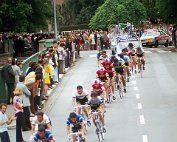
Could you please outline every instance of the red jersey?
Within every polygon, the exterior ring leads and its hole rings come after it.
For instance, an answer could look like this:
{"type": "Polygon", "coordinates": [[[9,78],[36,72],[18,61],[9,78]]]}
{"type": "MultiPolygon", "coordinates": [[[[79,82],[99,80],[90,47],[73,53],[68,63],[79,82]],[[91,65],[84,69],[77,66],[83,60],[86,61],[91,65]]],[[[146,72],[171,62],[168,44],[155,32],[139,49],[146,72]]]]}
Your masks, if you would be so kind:
{"type": "Polygon", "coordinates": [[[98,78],[103,82],[106,82],[104,81],[108,79],[106,78],[110,76],[109,75],[107,71],[106,70],[102,71],[98,70],[96,73],[98,78]]]}
{"type": "Polygon", "coordinates": [[[92,87],[92,91],[104,91],[104,87],[102,83],[101,85],[100,83],[98,84],[93,84],[92,87]]]}
{"type": "Polygon", "coordinates": [[[106,66],[104,67],[105,69],[108,73],[110,78],[114,77],[113,76],[113,68],[114,68],[111,64],[108,69],[106,66]]]}

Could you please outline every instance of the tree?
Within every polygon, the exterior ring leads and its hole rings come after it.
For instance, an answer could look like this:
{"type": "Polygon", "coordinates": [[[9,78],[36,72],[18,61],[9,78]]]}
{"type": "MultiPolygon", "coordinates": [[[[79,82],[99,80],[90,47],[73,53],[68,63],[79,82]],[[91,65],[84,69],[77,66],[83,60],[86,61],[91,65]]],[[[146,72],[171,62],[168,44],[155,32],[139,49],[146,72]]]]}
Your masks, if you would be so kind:
{"type": "MultiPolygon", "coordinates": [[[[89,23],[89,22],[91,18],[95,13],[96,9],[102,4],[103,4],[105,0],[66,0],[64,5],[65,7],[65,11],[66,11],[68,12],[64,12],[62,13],[67,13],[69,14],[65,15],[67,20],[67,16],[69,15],[70,19],[69,18],[70,23],[69,21],[68,25],[77,24],[85,23],[89,23]]],[[[63,14],[62,16],[64,16],[63,14]]]]}
{"type": "Polygon", "coordinates": [[[175,0],[158,0],[156,4],[157,10],[158,8],[158,13],[159,13],[161,18],[166,22],[172,23],[176,23],[177,21],[177,17],[176,19],[177,15],[177,10],[176,5],[177,7],[177,1],[175,0]]]}
{"type": "Polygon", "coordinates": [[[40,30],[41,29],[45,29],[47,26],[47,22],[50,18],[51,19],[53,13],[52,10],[52,5],[51,0],[1,0],[0,5],[0,30],[3,31],[26,32],[35,32],[40,30]]]}
{"type": "Polygon", "coordinates": [[[90,23],[89,25],[93,28],[106,28],[114,24],[125,22],[130,22],[136,24],[141,20],[146,19],[146,12],[144,6],[137,0],[129,0],[125,1],[121,0],[106,0],[105,3],[98,8],[95,14],[90,21],[90,23]]]}

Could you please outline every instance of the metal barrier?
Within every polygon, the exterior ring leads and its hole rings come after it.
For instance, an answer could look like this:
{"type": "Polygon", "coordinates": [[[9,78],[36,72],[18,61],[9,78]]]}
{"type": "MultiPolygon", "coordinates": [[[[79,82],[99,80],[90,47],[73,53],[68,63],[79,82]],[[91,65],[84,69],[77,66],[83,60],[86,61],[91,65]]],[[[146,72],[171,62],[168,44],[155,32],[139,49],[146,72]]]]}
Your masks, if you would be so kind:
{"type": "Polygon", "coordinates": [[[31,61],[38,62],[38,59],[39,55],[46,52],[46,48],[37,53],[31,56],[22,62],[22,67],[23,73],[25,73],[27,68],[29,67],[29,64],[31,61]]]}

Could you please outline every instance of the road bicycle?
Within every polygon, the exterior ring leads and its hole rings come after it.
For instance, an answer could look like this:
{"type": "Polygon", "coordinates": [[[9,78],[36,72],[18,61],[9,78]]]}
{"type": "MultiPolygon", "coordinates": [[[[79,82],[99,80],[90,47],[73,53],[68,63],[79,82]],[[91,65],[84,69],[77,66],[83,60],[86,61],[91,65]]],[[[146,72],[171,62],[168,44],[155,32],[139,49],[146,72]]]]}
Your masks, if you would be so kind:
{"type": "Polygon", "coordinates": [[[118,87],[120,99],[123,99],[124,95],[124,87],[123,82],[124,78],[123,75],[118,74],[119,82],[119,89],[118,87]]]}
{"type": "Polygon", "coordinates": [[[119,92],[119,96],[121,100],[122,99],[124,95],[124,87],[123,82],[124,78],[123,75],[118,74],[116,77],[115,82],[115,89],[116,87],[119,92]]]}
{"type": "Polygon", "coordinates": [[[104,135],[106,131],[103,129],[103,125],[101,121],[100,122],[100,118],[98,112],[98,111],[95,110],[95,111],[90,112],[95,115],[95,119],[96,129],[96,133],[98,137],[98,141],[100,142],[104,140],[105,139],[105,135],[104,135]]]}
{"type": "Polygon", "coordinates": [[[142,58],[141,56],[138,60],[139,68],[139,72],[141,76],[142,79],[143,76],[143,72],[142,74],[143,70],[143,63],[142,58]]]}
{"type": "Polygon", "coordinates": [[[76,142],[85,142],[86,141],[83,137],[83,133],[81,132],[77,132],[73,133],[70,133],[69,136],[69,141],[76,142]]]}

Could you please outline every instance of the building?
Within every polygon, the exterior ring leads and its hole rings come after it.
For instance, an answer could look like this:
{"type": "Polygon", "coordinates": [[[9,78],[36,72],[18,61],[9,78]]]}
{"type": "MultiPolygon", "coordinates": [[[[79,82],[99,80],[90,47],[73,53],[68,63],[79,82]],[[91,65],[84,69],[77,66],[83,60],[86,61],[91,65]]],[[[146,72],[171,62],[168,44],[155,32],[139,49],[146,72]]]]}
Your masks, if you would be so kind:
{"type": "Polygon", "coordinates": [[[64,0],[56,0],[56,4],[62,5],[64,2],[64,0]]]}

